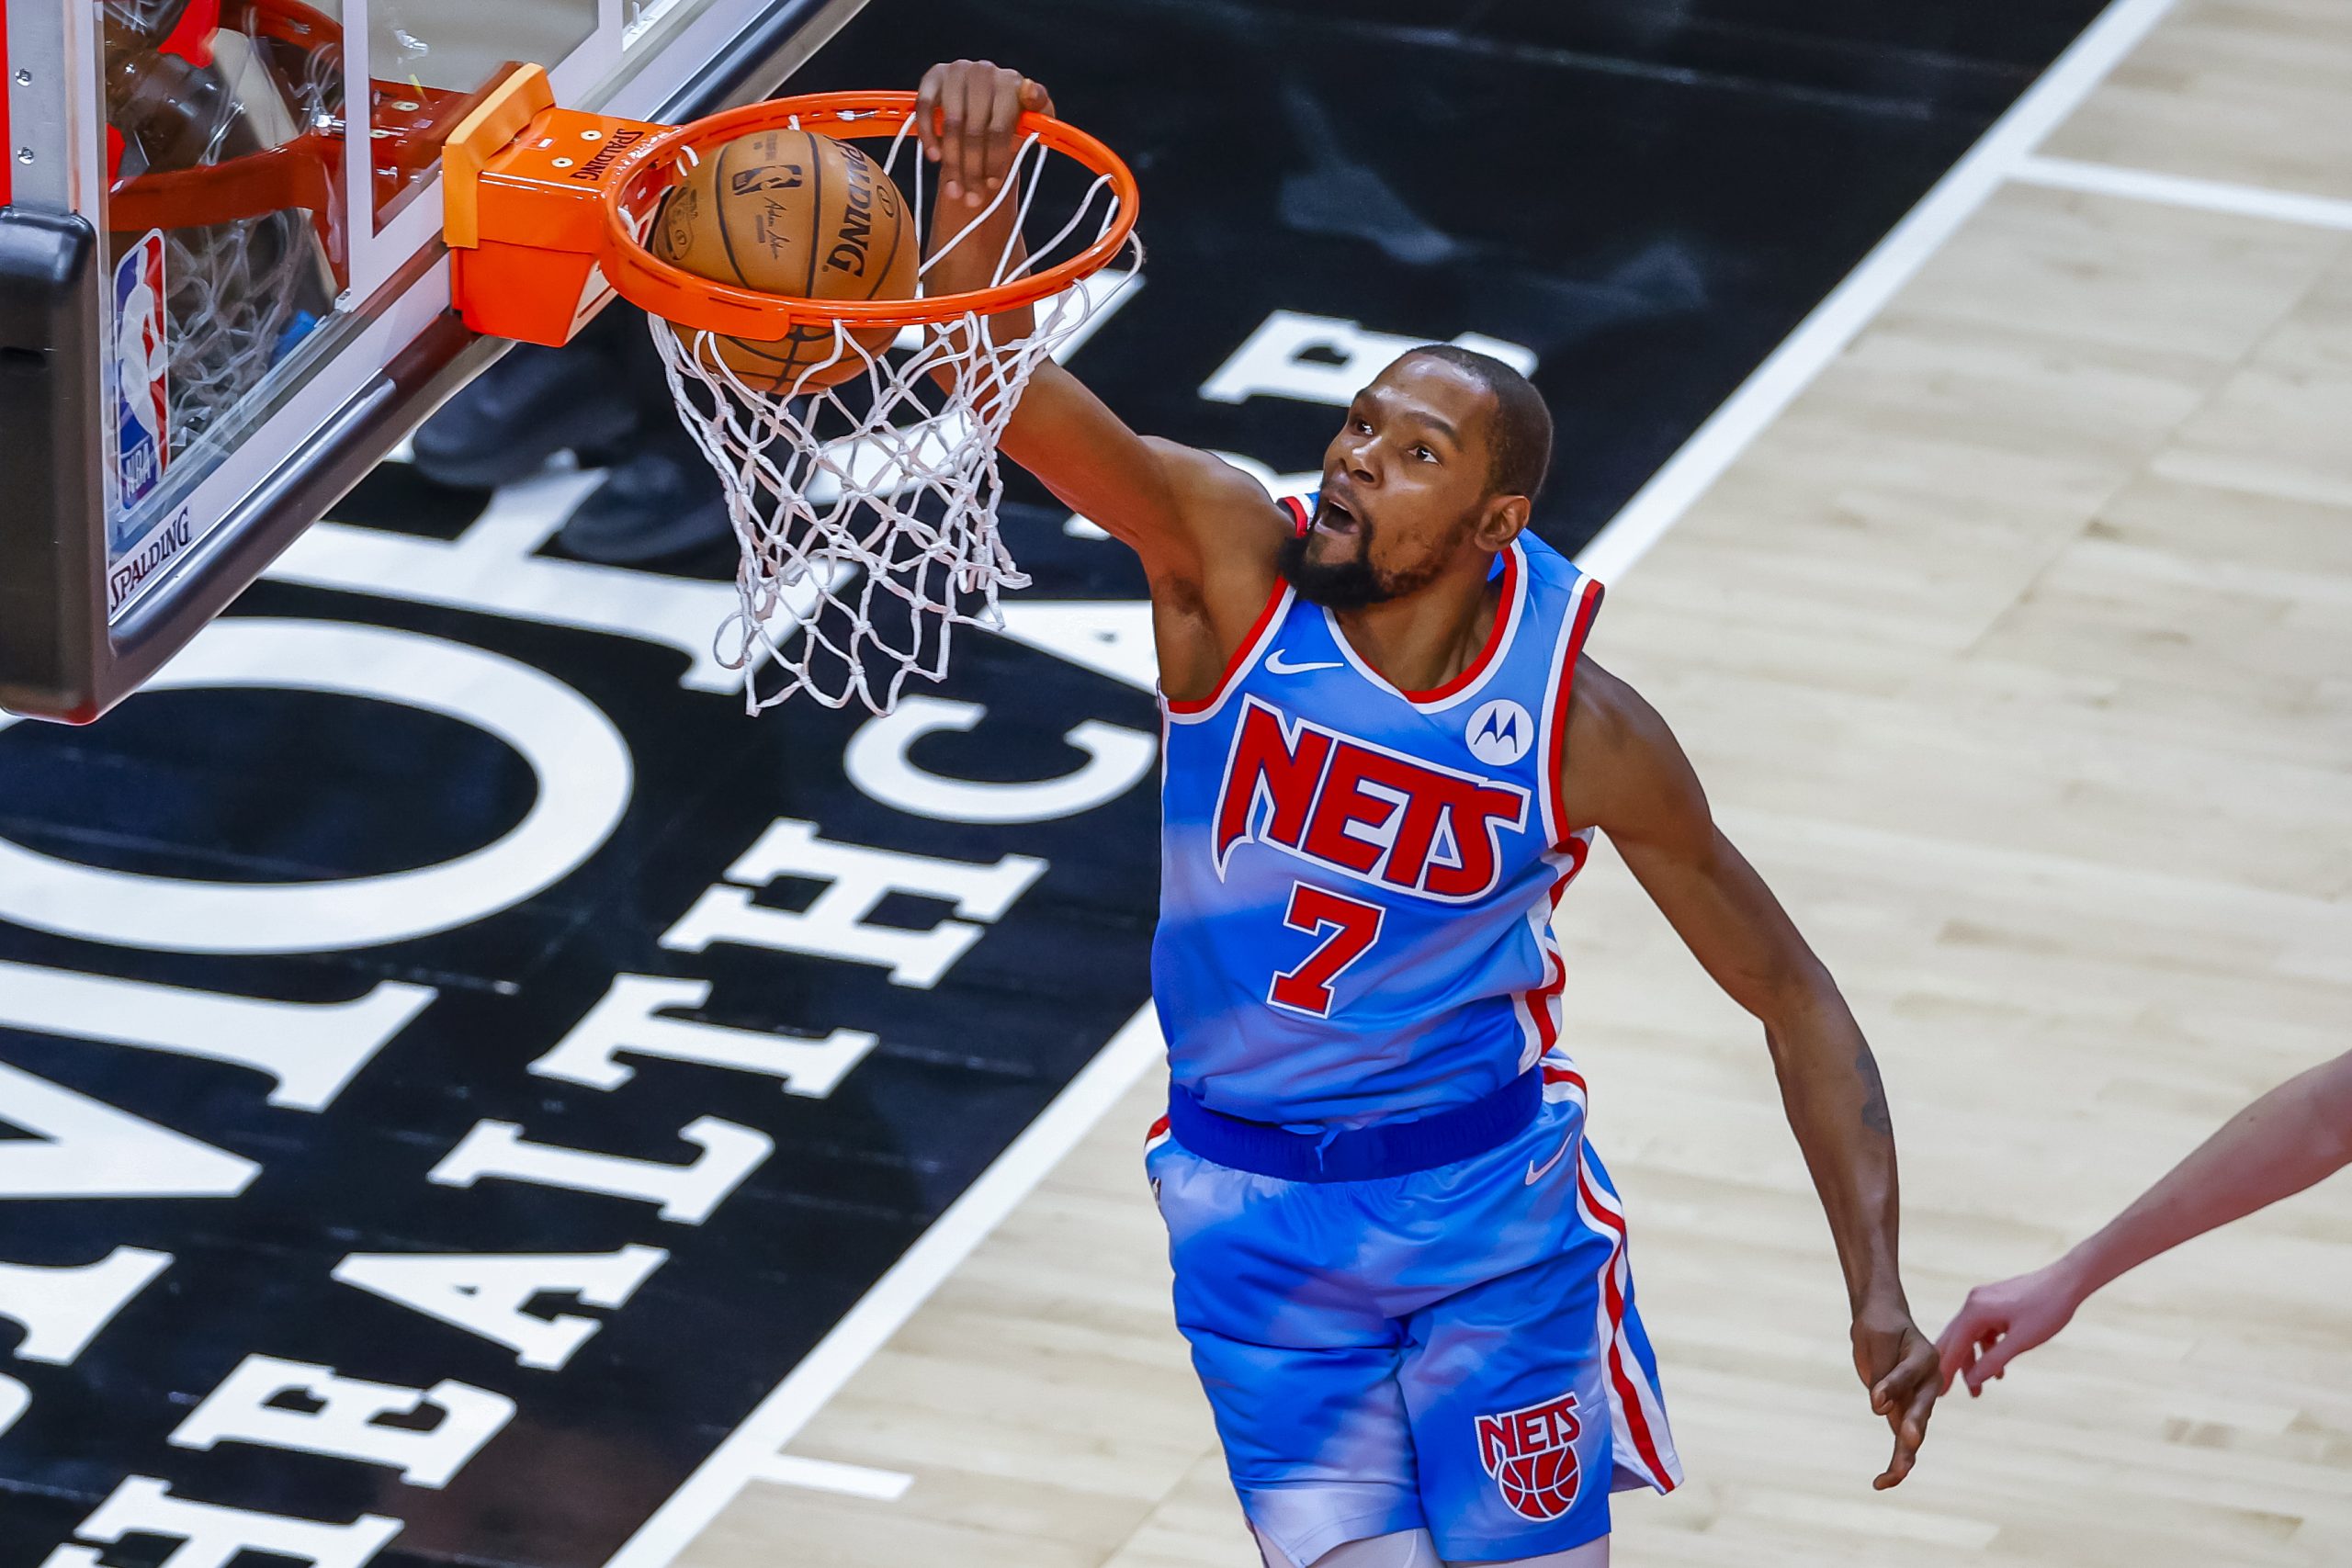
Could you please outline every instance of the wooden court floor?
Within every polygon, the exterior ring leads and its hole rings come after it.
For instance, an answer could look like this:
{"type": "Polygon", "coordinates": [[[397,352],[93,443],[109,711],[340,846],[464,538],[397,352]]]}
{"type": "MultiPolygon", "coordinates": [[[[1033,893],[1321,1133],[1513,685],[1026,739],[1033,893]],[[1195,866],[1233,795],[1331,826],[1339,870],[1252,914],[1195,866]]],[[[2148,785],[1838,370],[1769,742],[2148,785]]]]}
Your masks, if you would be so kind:
{"type": "MultiPolygon", "coordinates": [[[[2352,1043],[2352,10],[2340,0],[2182,0],[2041,146],[2049,157],[2163,176],[2130,197],[2006,183],[1613,590],[1593,650],[1664,709],[1697,759],[1730,831],[1778,886],[1854,1000],[1886,1068],[1904,1155],[1908,1280],[1922,1320],[1938,1328],[1970,1283],[2046,1262],[2261,1089],[2352,1043]]],[[[2126,1278],[1980,1404],[1947,1403],[1915,1478],[1888,1498],[1868,1490],[1886,1446],[1849,1370],[1838,1277],[1755,1029],[1713,991],[1613,860],[1600,856],[1564,911],[1575,1044],[1593,1083],[1593,1127],[1629,1201],[1636,1268],[1690,1481],[1676,1496],[1623,1501],[1616,1560],[1643,1566],[2352,1564],[2352,1181],[2341,1180],[2126,1278]]],[[[678,1559],[684,1568],[1243,1568],[1253,1562],[1168,1308],[1163,1238],[1138,1171],[1138,1144],[1162,1084],[1148,1074],[788,1445],[791,1456],[911,1476],[890,1501],[755,1481],[678,1559]]]]}

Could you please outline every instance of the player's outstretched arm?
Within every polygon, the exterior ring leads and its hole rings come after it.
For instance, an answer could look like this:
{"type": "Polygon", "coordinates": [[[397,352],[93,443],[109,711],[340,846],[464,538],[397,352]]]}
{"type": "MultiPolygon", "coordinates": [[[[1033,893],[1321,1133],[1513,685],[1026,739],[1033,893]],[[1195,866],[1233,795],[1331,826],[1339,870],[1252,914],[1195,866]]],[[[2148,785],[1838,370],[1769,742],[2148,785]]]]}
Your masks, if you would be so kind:
{"type": "Polygon", "coordinates": [[[1761,878],[1718,829],[1697,777],[1666,723],[1634,691],[1586,658],[1577,667],[1566,741],[1566,808],[1572,827],[1599,827],[1710,976],[1764,1027],[1788,1115],[1828,1218],[1849,1292],[1854,1359],[1874,1410],[1888,1421],[1895,1440],[1891,1461],[1873,1485],[1894,1487],[1912,1470],[1939,1388],[1935,1348],[1913,1319],[1899,1274],[1897,1158],[1887,1102],[1873,1055],[1837,986],[1761,878]]]}
{"type": "MultiPolygon", "coordinates": [[[[1068,504],[1137,551],[1151,584],[1163,688],[1174,698],[1208,693],[1262,608],[1275,581],[1283,519],[1254,479],[1209,453],[1137,434],[1066,368],[1049,362],[1037,368],[1006,425],[1001,449],[1068,504]]],[[[929,292],[963,292],[989,286],[1002,257],[1023,255],[1015,228],[1019,192],[1006,190],[1019,146],[1014,130],[1023,112],[1054,113],[1044,86],[988,62],[959,61],[932,67],[918,92],[917,124],[926,155],[937,164],[938,197],[930,231],[929,292]]],[[[991,318],[991,334],[999,344],[1019,343],[1034,327],[1034,312],[1025,308],[991,318]]]]}
{"type": "Polygon", "coordinates": [[[2009,1361],[2060,1332],[2088,1296],[2125,1272],[2181,1243],[2304,1190],[2352,1163],[2352,1052],[2282,1083],[2245,1109],[2108,1224],[2056,1262],[2038,1271],[1973,1290],[1940,1337],[1942,1386],[1964,1376],[1973,1396],[2003,1373],[2009,1361]]]}

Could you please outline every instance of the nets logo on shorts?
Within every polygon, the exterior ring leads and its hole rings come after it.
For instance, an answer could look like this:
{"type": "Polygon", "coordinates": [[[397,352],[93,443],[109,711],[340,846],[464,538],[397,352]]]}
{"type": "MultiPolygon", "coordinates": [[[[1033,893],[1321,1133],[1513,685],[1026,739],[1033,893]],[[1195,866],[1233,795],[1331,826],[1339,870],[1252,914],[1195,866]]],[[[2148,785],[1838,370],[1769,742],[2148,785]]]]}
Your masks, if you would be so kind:
{"type": "Polygon", "coordinates": [[[1510,1412],[1479,1416],[1476,1421],[1481,1463],[1494,1479],[1506,1504],[1518,1515],[1539,1523],[1558,1519],[1573,1507],[1579,1489],[1579,1466],[1574,1444],[1581,1430],[1576,1395],[1570,1393],[1510,1412]]]}

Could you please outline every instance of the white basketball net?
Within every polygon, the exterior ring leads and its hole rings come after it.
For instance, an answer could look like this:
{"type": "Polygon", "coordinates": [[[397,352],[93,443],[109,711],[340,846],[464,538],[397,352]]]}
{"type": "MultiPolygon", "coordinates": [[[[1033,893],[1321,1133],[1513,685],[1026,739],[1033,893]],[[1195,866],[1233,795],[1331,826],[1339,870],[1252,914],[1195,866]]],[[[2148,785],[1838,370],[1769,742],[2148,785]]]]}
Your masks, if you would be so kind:
{"type": "MultiPolygon", "coordinates": [[[[969,312],[930,328],[903,331],[889,349],[870,353],[837,323],[831,355],[806,373],[816,377],[850,361],[859,371],[834,387],[791,395],[751,388],[709,348],[709,334],[650,318],[682,419],[722,480],[742,556],[737,577],[741,606],[718,631],[718,655],[731,668],[746,670],[746,709],[754,714],[802,692],[830,708],[858,701],[877,714],[892,711],[908,678],[943,679],[956,626],[1000,626],[999,592],[1028,585],[998,532],[999,440],[1029,378],[1132,277],[1142,259],[1137,243],[1109,271],[1036,305],[1035,330],[1016,343],[999,343],[989,321],[969,312]]],[[[1010,240],[992,270],[991,283],[1011,282],[1107,233],[1118,213],[1109,177],[1100,176],[1062,231],[1017,265],[1010,240]]],[[[1010,198],[1020,202],[1015,236],[1025,227],[1046,153],[1033,135],[983,218],[1010,198]]],[[[918,225],[927,222],[923,158],[916,152],[911,184],[918,225]]],[[[910,140],[911,118],[882,164],[892,175],[910,140]]]]}
{"type": "MultiPolygon", "coordinates": [[[[218,422],[235,411],[275,366],[300,311],[322,315],[331,309],[332,291],[322,283],[322,257],[304,214],[291,209],[199,227],[168,230],[164,233],[169,352],[167,392],[170,452],[184,452],[218,422]]],[[[340,51],[327,48],[306,55],[300,79],[277,85],[299,125],[321,123],[340,86],[340,51]]],[[[232,159],[231,138],[240,129],[265,146],[274,139],[266,126],[253,124],[243,94],[270,80],[256,63],[223,98],[225,112],[208,130],[208,144],[192,166],[211,167],[232,159]]]]}
{"type": "Polygon", "coordinates": [[[305,300],[302,286],[316,265],[306,253],[307,234],[298,214],[274,213],[208,227],[167,231],[165,271],[171,333],[168,397],[172,452],[184,451],[220,418],[235,410],[277,362],[281,344],[305,300]]]}

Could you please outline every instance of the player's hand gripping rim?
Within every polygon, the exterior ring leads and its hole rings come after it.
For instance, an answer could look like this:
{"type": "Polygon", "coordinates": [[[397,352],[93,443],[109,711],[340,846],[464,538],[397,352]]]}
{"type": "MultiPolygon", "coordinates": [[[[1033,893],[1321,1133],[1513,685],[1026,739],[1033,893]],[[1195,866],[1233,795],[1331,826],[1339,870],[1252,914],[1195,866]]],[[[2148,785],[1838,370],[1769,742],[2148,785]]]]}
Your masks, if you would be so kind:
{"type": "Polygon", "coordinates": [[[1016,147],[1013,131],[1023,111],[1053,116],[1053,102],[1043,85],[986,61],[960,60],[933,66],[923,76],[918,94],[916,126],[924,154],[940,166],[943,197],[977,209],[994,197],[1010,174],[1016,147]]]}
{"type": "Polygon", "coordinates": [[[1888,1467],[1873,1480],[1873,1488],[1882,1491],[1899,1485],[1914,1468],[1942,1381],[1937,1346],[1917,1327],[1905,1306],[1877,1308],[1866,1305],[1857,1314],[1852,1329],[1853,1356],[1859,1375],[1870,1392],[1871,1408],[1888,1422],[1895,1443],[1888,1467]]]}

